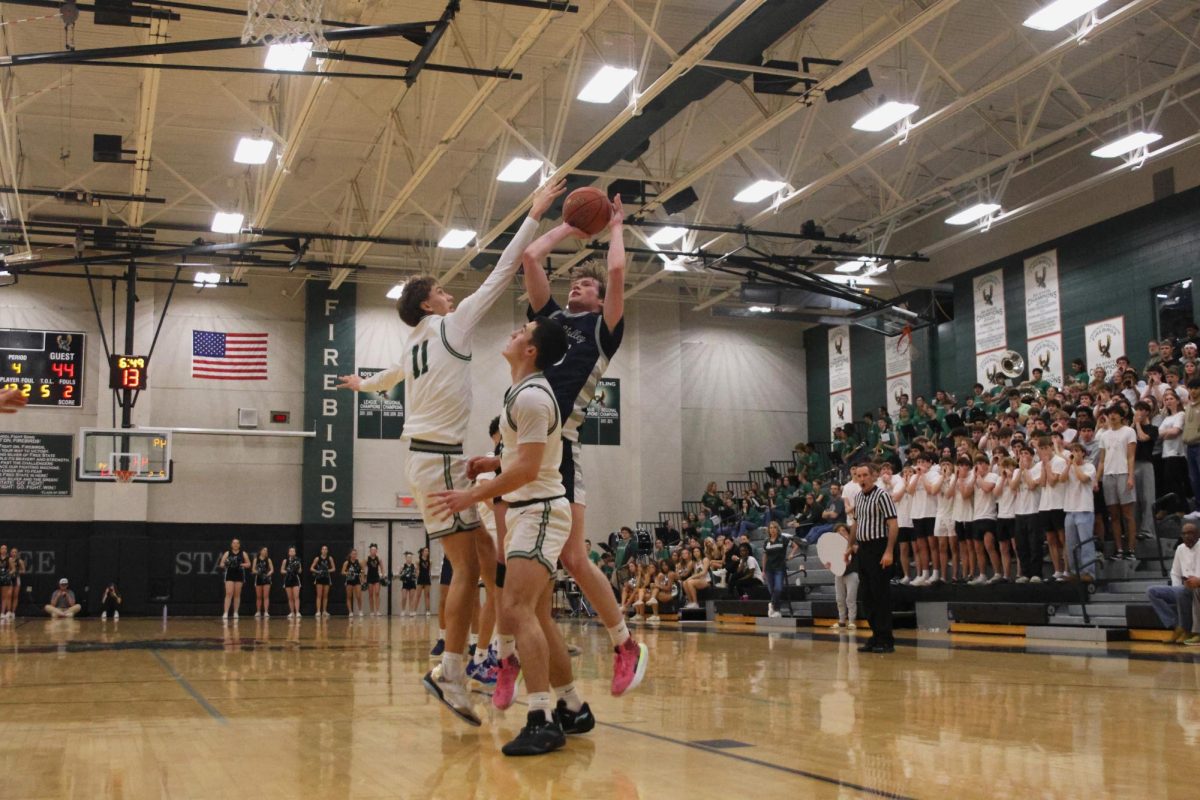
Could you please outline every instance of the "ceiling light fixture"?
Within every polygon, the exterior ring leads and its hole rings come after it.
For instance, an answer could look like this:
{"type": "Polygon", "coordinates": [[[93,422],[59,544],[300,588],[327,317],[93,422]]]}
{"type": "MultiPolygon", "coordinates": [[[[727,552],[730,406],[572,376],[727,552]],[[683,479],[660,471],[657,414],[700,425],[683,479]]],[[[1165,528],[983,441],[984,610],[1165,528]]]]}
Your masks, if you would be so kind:
{"type": "Polygon", "coordinates": [[[1148,131],[1136,131],[1091,152],[1092,156],[1100,158],[1113,158],[1125,155],[1154,143],[1163,138],[1162,134],[1148,131]]]}
{"type": "Polygon", "coordinates": [[[748,309],[749,312],[754,313],[770,313],[773,309],[767,306],[750,306],[748,309]]]}
{"type": "Polygon", "coordinates": [[[884,130],[906,118],[918,110],[919,106],[909,103],[903,103],[895,101],[887,101],[861,117],[852,124],[852,128],[863,131],[876,132],[884,130]]]}
{"type": "Polygon", "coordinates": [[[602,104],[611,102],[624,89],[632,82],[637,75],[637,71],[633,69],[613,67],[606,65],[600,69],[584,87],[577,96],[578,100],[585,102],[602,104]]]}
{"type": "Polygon", "coordinates": [[[967,225],[990,216],[1001,210],[1001,205],[993,203],[977,203],[945,219],[945,224],[956,225],[967,225]]]}
{"type": "Polygon", "coordinates": [[[394,285],[385,295],[387,299],[396,300],[402,296],[406,283],[402,282],[394,285]]]}
{"type": "Polygon", "coordinates": [[[681,227],[667,226],[660,229],[650,236],[648,241],[654,245],[662,247],[673,243],[677,241],[687,233],[687,229],[681,227]]]}
{"type": "Polygon", "coordinates": [[[193,286],[197,288],[212,288],[219,284],[221,277],[219,273],[213,272],[196,272],[194,275],[193,286]]]}
{"type": "Polygon", "coordinates": [[[303,70],[310,55],[313,46],[311,42],[296,42],[285,44],[273,44],[268,49],[264,64],[265,69],[285,71],[299,71],[303,70]]]}
{"type": "Polygon", "coordinates": [[[244,214],[238,213],[222,212],[218,212],[214,215],[210,230],[217,233],[232,234],[236,234],[240,232],[244,218],[244,214]]]}
{"type": "Polygon", "coordinates": [[[1022,25],[1044,31],[1055,31],[1101,6],[1107,0],[1055,0],[1026,19],[1022,25]]]}
{"type": "Polygon", "coordinates": [[[834,268],[836,272],[843,273],[854,273],[860,271],[866,265],[874,263],[876,259],[870,256],[861,256],[853,261],[844,262],[838,265],[834,268]]]}
{"type": "Polygon", "coordinates": [[[542,168],[544,162],[539,159],[513,158],[497,176],[497,181],[515,183],[524,183],[542,168]]]}
{"type": "Polygon", "coordinates": [[[273,148],[273,142],[268,139],[258,139],[247,137],[243,137],[238,141],[233,160],[237,163],[259,165],[266,163],[273,148]]]}
{"type": "Polygon", "coordinates": [[[438,243],[439,247],[447,249],[462,249],[468,246],[476,236],[476,232],[472,230],[458,229],[452,229],[447,231],[438,243]]]}
{"type": "Polygon", "coordinates": [[[775,194],[785,187],[785,183],[781,181],[763,180],[758,180],[738,193],[734,198],[735,202],[750,203],[759,202],[775,194]]]}

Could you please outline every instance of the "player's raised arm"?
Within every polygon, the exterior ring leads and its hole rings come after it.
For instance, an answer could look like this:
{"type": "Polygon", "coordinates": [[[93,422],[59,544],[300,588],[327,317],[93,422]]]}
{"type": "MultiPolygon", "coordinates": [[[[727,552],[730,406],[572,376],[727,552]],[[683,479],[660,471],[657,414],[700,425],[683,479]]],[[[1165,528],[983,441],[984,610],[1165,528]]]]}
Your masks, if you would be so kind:
{"type": "Polygon", "coordinates": [[[529,296],[530,306],[535,315],[540,314],[551,299],[551,286],[544,265],[549,255],[557,245],[566,239],[573,237],[584,240],[588,238],[586,233],[563,222],[534,241],[522,254],[526,290],[529,296]]]}
{"type": "Polygon", "coordinates": [[[603,304],[603,313],[605,324],[613,332],[623,317],[624,309],[624,287],[626,260],[625,248],[623,240],[623,205],[619,194],[613,197],[611,218],[609,223],[610,239],[607,259],[608,269],[606,292],[603,304]]]}
{"type": "Polygon", "coordinates": [[[339,376],[336,388],[341,389],[346,389],[357,392],[378,392],[387,391],[404,380],[406,376],[406,369],[403,361],[389,369],[376,374],[367,380],[355,375],[339,376]]]}
{"type": "Polygon", "coordinates": [[[451,339],[450,343],[458,352],[470,353],[469,340],[474,329],[485,314],[507,288],[521,263],[521,256],[531,242],[540,221],[555,199],[565,191],[565,178],[544,184],[535,191],[530,212],[503,252],[496,266],[477,290],[462,300],[456,309],[447,316],[447,332],[451,339]]]}

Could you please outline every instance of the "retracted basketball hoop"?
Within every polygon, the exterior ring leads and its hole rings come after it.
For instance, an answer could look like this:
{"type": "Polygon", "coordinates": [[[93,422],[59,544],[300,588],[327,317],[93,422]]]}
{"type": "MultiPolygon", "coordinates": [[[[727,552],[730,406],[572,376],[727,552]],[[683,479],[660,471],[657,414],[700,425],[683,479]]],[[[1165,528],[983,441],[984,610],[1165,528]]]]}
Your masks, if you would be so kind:
{"type": "Polygon", "coordinates": [[[323,49],[326,45],[323,33],[322,17],[324,0],[248,0],[248,12],[241,39],[243,43],[285,44],[310,43],[314,49],[323,49]]]}

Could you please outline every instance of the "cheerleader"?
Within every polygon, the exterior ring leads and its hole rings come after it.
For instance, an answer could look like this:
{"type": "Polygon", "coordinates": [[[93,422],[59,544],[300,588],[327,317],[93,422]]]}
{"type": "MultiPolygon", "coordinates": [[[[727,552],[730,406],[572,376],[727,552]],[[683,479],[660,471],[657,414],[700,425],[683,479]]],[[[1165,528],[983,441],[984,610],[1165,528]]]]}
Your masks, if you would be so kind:
{"type": "Polygon", "coordinates": [[[235,538],[231,542],[230,548],[223,553],[218,564],[218,570],[223,572],[225,592],[222,620],[228,620],[231,614],[234,620],[238,620],[238,609],[240,601],[240,595],[246,572],[250,567],[250,561],[248,556],[241,548],[240,540],[235,538]]]}
{"type": "Polygon", "coordinates": [[[13,582],[11,590],[9,608],[9,620],[13,619],[21,598],[22,576],[27,573],[27,563],[18,548],[14,546],[9,553],[9,567],[13,582]]]}
{"type": "Polygon", "coordinates": [[[378,555],[378,549],[376,544],[372,543],[369,548],[369,553],[366,563],[366,585],[369,597],[370,616],[379,616],[380,593],[382,576],[382,568],[381,561],[378,555]]]}
{"type": "Polygon", "coordinates": [[[269,618],[269,597],[271,585],[271,579],[274,573],[273,563],[269,557],[268,547],[262,547],[254,560],[253,565],[256,606],[255,618],[269,618]]]}
{"type": "Polygon", "coordinates": [[[301,618],[300,605],[300,591],[302,563],[297,554],[296,547],[289,547],[285,561],[282,566],[284,574],[284,586],[289,608],[288,619],[297,619],[301,618]]]}
{"type": "Polygon", "coordinates": [[[412,608],[415,617],[418,606],[423,598],[425,609],[425,616],[430,616],[431,561],[429,547],[422,547],[418,553],[417,576],[417,590],[416,601],[412,608]]]}
{"type": "Polygon", "coordinates": [[[13,589],[13,576],[10,564],[8,545],[0,545],[0,623],[7,622],[11,616],[11,597],[13,589]]]}
{"type": "Polygon", "coordinates": [[[357,608],[358,617],[363,615],[360,587],[362,572],[362,564],[358,557],[356,549],[352,549],[347,559],[342,565],[341,572],[345,579],[346,593],[346,604],[348,611],[348,616],[353,617],[357,608]]]}
{"type": "Polygon", "coordinates": [[[334,566],[334,562],[330,555],[328,546],[322,545],[319,555],[315,558],[310,566],[310,571],[314,577],[316,596],[316,617],[328,617],[328,599],[331,582],[331,574],[334,566]]]}
{"type": "Polygon", "coordinates": [[[401,583],[402,598],[401,603],[401,615],[416,616],[417,592],[417,575],[416,566],[413,561],[413,555],[410,551],[406,551],[404,564],[401,569],[399,576],[401,583]]]}

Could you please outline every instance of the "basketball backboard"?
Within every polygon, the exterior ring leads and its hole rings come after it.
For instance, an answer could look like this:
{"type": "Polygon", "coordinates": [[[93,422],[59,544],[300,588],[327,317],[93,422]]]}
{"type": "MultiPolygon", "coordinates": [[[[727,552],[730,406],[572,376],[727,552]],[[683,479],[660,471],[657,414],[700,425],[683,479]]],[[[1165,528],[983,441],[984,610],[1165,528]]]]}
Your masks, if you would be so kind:
{"type": "Polygon", "coordinates": [[[130,482],[153,483],[164,483],[172,481],[171,431],[160,429],[124,429],[80,428],[76,466],[76,479],[80,481],[105,482],[119,482],[125,476],[130,482]]]}

